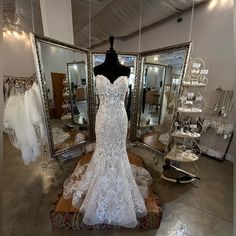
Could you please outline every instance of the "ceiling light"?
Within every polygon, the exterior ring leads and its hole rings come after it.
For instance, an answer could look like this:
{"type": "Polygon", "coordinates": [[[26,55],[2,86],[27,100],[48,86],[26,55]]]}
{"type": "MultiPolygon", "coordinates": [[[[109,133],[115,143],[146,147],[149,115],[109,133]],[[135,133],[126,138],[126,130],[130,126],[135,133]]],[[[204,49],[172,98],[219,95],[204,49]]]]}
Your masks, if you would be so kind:
{"type": "Polygon", "coordinates": [[[218,4],[218,0],[211,0],[208,6],[209,11],[210,10],[213,10],[217,5],[218,4]]]}
{"type": "Polygon", "coordinates": [[[13,37],[14,35],[17,39],[19,36],[18,32],[14,31],[12,33],[13,37]]]}
{"type": "Polygon", "coordinates": [[[21,31],[20,36],[23,38],[25,38],[26,35],[24,31],[21,31]]]}
{"type": "Polygon", "coordinates": [[[233,0],[212,0],[209,2],[208,9],[209,10],[211,11],[214,10],[215,8],[219,8],[217,9],[221,8],[226,7],[224,8],[229,7],[227,8],[232,7],[233,3],[233,0]]]}
{"type": "Polygon", "coordinates": [[[125,59],[122,57],[118,57],[119,60],[122,65],[125,63],[125,59]]]}
{"type": "Polygon", "coordinates": [[[154,58],[154,62],[157,62],[158,60],[158,56],[155,56],[154,58]]]}

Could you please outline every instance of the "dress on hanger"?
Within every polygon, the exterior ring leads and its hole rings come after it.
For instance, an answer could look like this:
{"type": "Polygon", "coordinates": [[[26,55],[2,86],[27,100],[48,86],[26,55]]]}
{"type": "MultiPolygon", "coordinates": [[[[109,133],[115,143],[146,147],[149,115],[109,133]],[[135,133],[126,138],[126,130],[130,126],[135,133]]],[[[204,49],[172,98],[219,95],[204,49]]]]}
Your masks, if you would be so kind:
{"type": "Polygon", "coordinates": [[[24,94],[16,94],[11,96],[7,99],[3,115],[3,123],[5,131],[9,136],[12,143],[16,148],[21,149],[22,159],[25,165],[28,165],[32,162],[36,161],[41,154],[41,145],[46,144],[46,136],[43,122],[41,102],[39,95],[38,85],[35,83],[32,88],[28,89],[24,94]]]}
{"type": "Polygon", "coordinates": [[[107,77],[101,75],[96,75],[96,89],[100,99],[100,105],[97,112],[95,129],[97,143],[91,160],[89,164],[78,167],[68,179],[64,182],[64,198],[68,199],[72,197],[72,205],[77,208],[80,208],[80,212],[84,213],[83,223],[90,225],[106,223],[107,224],[123,226],[129,228],[137,226],[137,217],[145,216],[147,212],[144,199],[148,194],[148,187],[151,183],[152,179],[149,173],[144,168],[138,167],[129,163],[126,147],[127,126],[128,122],[124,102],[125,97],[128,87],[128,78],[125,76],[118,77],[112,84],[107,77]]]}

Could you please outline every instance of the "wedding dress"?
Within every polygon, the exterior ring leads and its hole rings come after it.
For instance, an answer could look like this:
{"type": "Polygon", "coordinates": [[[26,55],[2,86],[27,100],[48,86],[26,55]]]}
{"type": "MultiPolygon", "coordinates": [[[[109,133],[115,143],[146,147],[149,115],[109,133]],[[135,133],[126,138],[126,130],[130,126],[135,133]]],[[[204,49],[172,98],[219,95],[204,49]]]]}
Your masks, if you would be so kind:
{"type": "Polygon", "coordinates": [[[63,194],[66,199],[72,198],[72,205],[77,208],[80,208],[80,212],[84,213],[83,222],[88,225],[101,224],[103,223],[131,228],[137,226],[137,217],[145,216],[147,212],[144,199],[148,194],[148,186],[152,181],[150,174],[143,168],[134,165],[130,165],[126,149],[127,123],[127,116],[124,104],[125,95],[128,88],[128,78],[125,76],[118,77],[113,84],[103,75],[96,75],[96,89],[100,99],[100,104],[97,112],[95,128],[96,134],[96,146],[90,164],[77,167],[70,177],[65,181],[63,194]]]}
{"type": "Polygon", "coordinates": [[[16,94],[11,96],[7,99],[3,115],[3,122],[4,130],[9,136],[12,143],[16,148],[21,149],[22,159],[25,165],[28,165],[32,162],[36,161],[41,154],[41,146],[46,144],[46,134],[43,122],[42,111],[42,103],[40,97],[38,85],[35,83],[32,87],[23,94],[16,94]]]}

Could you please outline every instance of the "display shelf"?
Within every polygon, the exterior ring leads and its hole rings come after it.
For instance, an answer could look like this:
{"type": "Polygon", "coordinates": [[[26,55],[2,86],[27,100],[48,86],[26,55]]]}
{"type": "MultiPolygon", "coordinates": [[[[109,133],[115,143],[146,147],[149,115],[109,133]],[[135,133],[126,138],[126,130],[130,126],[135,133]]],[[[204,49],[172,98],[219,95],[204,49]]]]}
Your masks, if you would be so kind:
{"type": "Polygon", "coordinates": [[[186,132],[176,131],[172,133],[171,134],[172,137],[182,138],[191,139],[198,138],[202,135],[200,134],[195,132],[195,133],[188,132],[188,133],[186,132]]]}
{"type": "Polygon", "coordinates": [[[192,82],[183,81],[182,84],[183,87],[206,87],[207,84],[201,83],[197,82],[199,83],[190,83],[192,82]]]}
{"type": "Polygon", "coordinates": [[[199,178],[195,176],[172,165],[171,161],[174,161],[178,163],[178,165],[184,165],[184,163],[190,163],[199,160],[199,156],[195,154],[195,151],[200,151],[200,148],[195,139],[201,137],[202,131],[202,125],[199,119],[200,114],[202,114],[204,109],[202,105],[205,101],[204,97],[201,94],[200,90],[206,87],[208,83],[207,75],[208,71],[205,67],[205,62],[200,58],[195,58],[189,60],[187,64],[187,69],[181,84],[180,90],[174,111],[174,116],[172,124],[170,131],[170,138],[165,150],[165,164],[163,167],[164,171],[162,175],[162,178],[172,182],[185,183],[192,182],[199,178]],[[195,123],[196,119],[200,123],[201,128],[196,125],[196,128],[191,127],[191,122],[195,123]],[[172,178],[170,173],[174,174],[179,177],[172,178]],[[188,131],[183,133],[184,130],[192,130],[192,132],[188,131]],[[180,127],[183,127],[182,132],[180,131],[180,127]],[[178,176],[178,173],[181,173],[181,177],[178,176]],[[180,148],[180,143],[183,148],[180,148]]]}
{"type": "Polygon", "coordinates": [[[140,125],[140,129],[151,128],[157,127],[156,126],[156,124],[150,124],[148,125],[140,125]]]}
{"type": "Polygon", "coordinates": [[[191,162],[196,161],[200,158],[195,154],[190,152],[183,151],[179,149],[175,148],[171,148],[173,149],[164,157],[167,159],[175,161],[184,162],[191,162]]]}
{"type": "Polygon", "coordinates": [[[202,113],[202,109],[198,108],[188,108],[178,107],[177,112],[182,113],[202,113]]]}
{"type": "Polygon", "coordinates": [[[63,93],[63,97],[70,97],[70,94],[68,92],[64,92],[66,93],[63,93]]]}

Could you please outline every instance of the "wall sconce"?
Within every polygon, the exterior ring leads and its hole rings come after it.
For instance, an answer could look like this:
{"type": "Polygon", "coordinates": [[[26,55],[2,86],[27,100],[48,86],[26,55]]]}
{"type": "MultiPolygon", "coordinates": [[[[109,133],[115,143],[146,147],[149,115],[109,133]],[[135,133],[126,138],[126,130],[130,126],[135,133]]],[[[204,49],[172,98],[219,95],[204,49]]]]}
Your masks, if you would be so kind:
{"type": "Polygon", "coordinates": [[[18,39],[26,39],[26,35],[27,35],[23,30],[19,30],[12,27],[11,28],[9,27],[10,28],[5,27],[3,30],[3,37],[12,37],[18,39]]]}
{"type": "Polygon", "coordinates": [[[154,58],[154,62],[156,62],[157,64],[158,60],[158,56],[155,56],[154,58]]]}
{"type": "Polygon", "coordinates": [[[233,5],[233,0],[211,0],[210,2],[209,0],[208,6],[208,10],[210,11],[214,10],[218,8],[228,7],[232,7],[233,5]]]}

